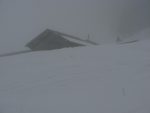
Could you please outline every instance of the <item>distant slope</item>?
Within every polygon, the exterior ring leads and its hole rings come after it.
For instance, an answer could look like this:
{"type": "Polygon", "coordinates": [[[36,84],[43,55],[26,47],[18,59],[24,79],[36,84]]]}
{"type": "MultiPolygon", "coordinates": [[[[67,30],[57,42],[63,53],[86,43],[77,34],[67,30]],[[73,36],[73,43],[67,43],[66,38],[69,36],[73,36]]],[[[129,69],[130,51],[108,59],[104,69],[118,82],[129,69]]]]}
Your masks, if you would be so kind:
{"type": "Polygon", "coordinates": [[[129,43],[136,42],[140,40],[150,39],[150,28],[149,28],[142,30],[139,32],[135,34],[134,35],[127,38],[117,37],[116,42],[122,44],[129,43]]]}
{"type": "Polygon", "coordinates": [[[64,49],[51,51],[37,52],[7,57],[0,58],[0,112],[5,113],[149,113],[150,111],[150,66],[150,40],[145,40],[134,43],[122,45],[108,45],[93,47],[81,47],[64,49]]]}
{"type": "Polygon", "coordinates": [[[145,39],[150,39],[150,28],[149,28],[142,30],[138,33],[131,37],[129,38],[134,39],[142,40],[145,39]]]}

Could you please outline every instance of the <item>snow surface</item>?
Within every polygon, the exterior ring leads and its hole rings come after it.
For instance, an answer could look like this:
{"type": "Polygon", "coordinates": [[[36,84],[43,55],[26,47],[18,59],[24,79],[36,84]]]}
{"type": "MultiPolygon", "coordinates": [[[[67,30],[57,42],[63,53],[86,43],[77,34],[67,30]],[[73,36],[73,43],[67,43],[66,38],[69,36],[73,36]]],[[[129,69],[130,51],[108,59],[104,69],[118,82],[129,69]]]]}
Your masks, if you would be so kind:
{"type": "Polygon", "coordinates": [[[0,113],[150,113],[150,40],[145,40],[134,43],[127,44],[121,45],[114,45],[116,44],[108,45],[86,47],[82,47],[63,49],[51,51],[36,52],[8,57],[4,57],[0,58],[0,113]]]}
{"type": "MultiPolygon", "coordinates": [[[[120,41],[119,39],[119,43],[123,44],[124,43],[130,43],[135,42],[141,40],[145,39],[143,40],[148,39],[150,39],[150,28],[145,28],[147,29],[144,29],[134,35],[127,38],[125,38],[119,37],[120,41]]],[[[116,39],[116,41],[117,41],[117,40],[116,39]]]]}
{"type": "Polygon", "coordinates": [[[146,39],[150,39],[150,28],[145,29],[142,30],[138,33],[137,33],[131,37],[129,38],[134,39],[141,40],[146,39]]]}

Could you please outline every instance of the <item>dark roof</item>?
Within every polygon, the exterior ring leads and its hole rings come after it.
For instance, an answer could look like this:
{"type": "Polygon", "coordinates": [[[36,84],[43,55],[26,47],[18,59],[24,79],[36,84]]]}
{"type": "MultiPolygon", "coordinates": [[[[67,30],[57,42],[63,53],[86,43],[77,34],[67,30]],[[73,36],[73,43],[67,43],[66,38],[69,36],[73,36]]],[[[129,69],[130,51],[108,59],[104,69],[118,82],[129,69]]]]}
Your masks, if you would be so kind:
{"type": "MultiPolygon", "coordinates": [[[[71,47],[84,46],[84,45],[71,41],[67,40],[62,36],[66,34],[62,34],[58,32],[47,29],[43,32],[38,36],[34,39],[29,42],[26,46],[30,48],[32,50],[47,50],[58,49],[67,47],[71,47]]],[[[79,38],[75,37],[72,37],[77,39],[75,40],[80,40],[79,38]]],[[[68,37],[70,37],[69,35],[68,37]]]]}

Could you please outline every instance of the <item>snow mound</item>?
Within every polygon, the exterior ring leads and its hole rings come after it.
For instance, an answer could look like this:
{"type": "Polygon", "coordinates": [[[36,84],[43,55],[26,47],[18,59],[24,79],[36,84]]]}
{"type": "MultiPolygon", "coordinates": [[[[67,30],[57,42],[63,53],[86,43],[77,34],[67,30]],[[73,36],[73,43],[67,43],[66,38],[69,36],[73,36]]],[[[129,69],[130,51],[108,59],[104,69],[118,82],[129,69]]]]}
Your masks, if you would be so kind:
{"type": "Polygon", "coordinates": [[[88,47],[82,47],[72,48],[50,51],[36,52],[25,54],[8,57],[0,58],[0,112],[3,113],[150,113],[150,54],[150,40],[146,40],[135,43],[122,45],[108,45],[88,47]]]}
{"type": "Polygon", "coordinates": [[[141,40],[146,39],[150,39],[150,28],[146,28],[148,29],[145,29],[139,32],[130,38],[141,40]]]}
{"type": "Polygon", "coordinates": [[[141,40],[150,39],[150,28],[149,28],[142,30],[136,33],[132,36],[124,38],[118,37],[117,37],[116,41],[118,44],[122,44],[133,43],[141,40]]]}

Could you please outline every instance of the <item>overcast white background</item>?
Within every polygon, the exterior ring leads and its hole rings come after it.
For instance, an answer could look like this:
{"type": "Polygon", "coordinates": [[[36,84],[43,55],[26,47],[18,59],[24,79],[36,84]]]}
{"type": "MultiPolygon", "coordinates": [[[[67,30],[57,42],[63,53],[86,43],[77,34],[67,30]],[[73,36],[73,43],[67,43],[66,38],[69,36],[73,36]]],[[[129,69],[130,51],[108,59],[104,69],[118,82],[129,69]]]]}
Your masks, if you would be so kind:
{"type": "Polygon", "coordinates": [[[113,42],[117,36],[125,37],[125,38],[141,30],[150,26],[150,12],[149,14],[150,8],[150,0],[1,0],[0,3],[0,53],[3,53],[7,51],[11,51],[19,49],[25,45],[29,41],[40,33],[47,28],[49,28],[60,31],[77,36],[82,37],[80,38],[86,39],[89,33],[92,40],[102,44],[109,42],[113,42]]]}

